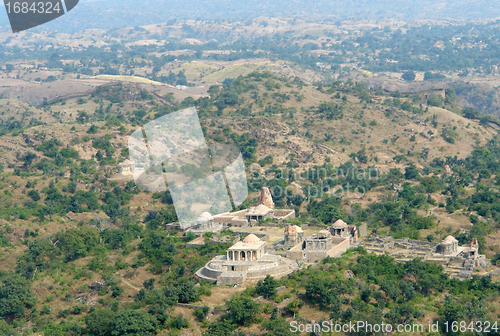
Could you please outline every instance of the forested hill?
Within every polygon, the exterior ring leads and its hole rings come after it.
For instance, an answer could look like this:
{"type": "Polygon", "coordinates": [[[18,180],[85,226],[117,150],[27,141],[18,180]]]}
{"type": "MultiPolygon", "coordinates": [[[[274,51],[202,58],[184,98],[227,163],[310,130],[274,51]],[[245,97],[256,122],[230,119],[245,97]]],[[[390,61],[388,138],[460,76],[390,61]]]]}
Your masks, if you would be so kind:
{"type": "MultiPolygon", "coordinates": [[[[460,0],[455,1],[447,0],[439,1],[421,0],[417,1],[403,0],[377,0],[373,1],[365,0],[339,0],[335,1],[323,0],[314,1],[300,0],[278,0],[270,2],[261,0],[243,1],[223,0],[219,1],[199,0],[174,1],[170,0],[153,1],[116,0],[82,0],[78,6],[68,14],[38,29],[55,29],[68,32],[92,28],[119,28],[132,25],[136,26],[160,23],[170,19],[235,20],[247,20],[262,16],[271,17],[295,17],[315,19],[329,19],[333,20],[394,18],[399,19],[470,19],[491,18],[500,17],[500,8],[495,1],[481,0],[474,1],[460,0]]],[[[0,18],[0,25],[8,29],[8,20],[6,14],[2,11],[0,18]]]]}

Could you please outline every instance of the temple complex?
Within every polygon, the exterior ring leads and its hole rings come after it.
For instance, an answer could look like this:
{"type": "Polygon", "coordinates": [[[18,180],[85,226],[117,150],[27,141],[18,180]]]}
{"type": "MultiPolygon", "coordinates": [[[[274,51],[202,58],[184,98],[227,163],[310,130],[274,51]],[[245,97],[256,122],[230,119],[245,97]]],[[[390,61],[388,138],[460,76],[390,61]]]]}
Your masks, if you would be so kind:
{"type": "Polygon", "coordinates": [[[298,269],[298,265],[293,261],[275,254],[268,254],[266,242],[262,241],[254,234],[250,234],[241,241],[230,247],[225,255],[220,255],[215,257],[202,268],[195,273],[198,278],[217,283],[217,285],[242,284],[247,280],[257,280],[264,279],[266,275],[270,275],[277,279],[298,269]]]}
{"type": "Polygon", "coordinates": [[[436,243],[414,240],[407,238],[398,239],[388,236],[373,236],[362,241],[361,245],[370,252],[378,254],[388,253],[394,256],[396,262],[405,262],[417,258],[430,262],[437,263],[443,265],[444,271],[455,277],[462,279],[468,278],[476,271],[486,267],[490,266],[490,262],[486,259],[485,255],[479,254],[479,248],[477,240],[474,238],[469,245],[463,246],[459,246],[458,241],[452,236],[448,236],[439,243],[436,243]]]}
{"type": "Polygon", "coordinates": [[[190,230],[199,236],[205,232],[219,232],[225,228],[238,227],[255,226],[260,222],[268,219],[279,223],[295,217],[295,210],[291,209],[274,209],[274,203],[268,188],[263,187],[259,198],[259,204],[257,206],[233,212],[228,212],[215,215],[209,215],[213,218],[204,225],[205,218],[199,217],[196,221],[171,223],[166,226],[167,230],[185,231],[190,230]]]}
{"type": "Polygon", "coordinates": [[[286,253],[286,257],[293,260],[305,262],[317,262],[326,257],[340,257],[350,246],[350,239],[347,237],[334,237],[329,230],[320,230],[318,233],[306,238],[290,249],[286,253]]]}
{"type": "MultiPolygon", "coordinates": [[[[303,228],[289,223],[284,227],[284,238],[268,248],[266,241],[261,240],[254,234],[249,234],[241,241],[237,238],[225,254],[216,256],[195,274],[198,278],[214,282],[219,285],[242,284],[247,280],[259,280],[268,275],[278,278],[294,271],[303,263],[316,263],[327,257],[339,257],[353,246],[362,246],[372,253],[393,255],[396,261],[403,262],[417,258],[443,265],[446,273],[461,279],[469,278],[473,272],[490,265],[485,256],[480,254],[476,238],[468,246],[460,246],[457,239],[449,235],[439,243],[414,240],[407,238],[398,239],[388,236],[371,236],[367,238],[367,225],[349,225],[340,219],[336,219],[331,226],[312,224],[306,226],[316,226],[322,229],[306,237],[303,228]]],[[[274,203],[268,188],[262,188],[258,206],[230,213],[225,213],[213,216],[207,212],[202,213],[196,221],[188,228],[199,236],[206,232],[218,232],[224,228],[237,227],[250,227],[270,218],[276,226],[282,221],[296,216],[294,210],[274,209],[274,203]]]]}
{"type": "Polygon", "coordinates": [[[317,262],[326,257],[339,257],[353,245],[358,243],[360,237],[364,237],[367,231],[366,224],[359,226],[348,226],[343,220],[339,219],[331,226],[307,238],[294,232],[299,230],[290,225],[285,228],[285,234],[283,248],[290,248],[286,253],[287,258],[298,261],[307,262],[317,262]]]}

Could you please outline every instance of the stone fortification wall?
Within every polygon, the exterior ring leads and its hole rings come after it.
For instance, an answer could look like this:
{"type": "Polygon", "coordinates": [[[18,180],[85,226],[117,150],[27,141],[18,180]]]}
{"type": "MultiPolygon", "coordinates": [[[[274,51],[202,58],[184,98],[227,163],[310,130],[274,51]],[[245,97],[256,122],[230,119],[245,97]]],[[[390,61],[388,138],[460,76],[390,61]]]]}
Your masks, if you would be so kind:
{"type": "Polygon", "coordinates": [[[246,279],[246,273],[228,272],[223,272],[217,279],[217,284],[218,286],[231,285],[237,284],[239,285],[243,285],[246,279]]]}
{"type": "Polygon", "coordinates": [[[350,245],[350,240],[348,239],[343,239],[343,241],[339,243],[326,252],[329,257],[339,257],[349,249],[350,245]]]}
{"type": "Polygon", "coordinates": [[[293,260],[301,260],[303,259],[303,255],[304,253],[302,249],[303,243],[301,242],[293,247],[287,251],[286,252],[286,258],[293,260]]]}
{"type": "Polygon", "coordinates": [[[309,262],[318,262],[327,256],[327,251],[307,251],[305,252],[306,256],[306,261],[309,262]]]}
{"type": "Polygon", "coordinates": [[[230,223],[231,226],[236,227],[241,227],[248,226],[248,221],[246,219],[234,218],[233,218],[230,223]]]}
{"type": "Polygon", "coordinates": [[[275,217],[280,221],[284,221],[288,219],[295,218],[295,210],[283,209],[278,209],[274,211],[274,217],[275,217]]]}
{"type": "Polygon", "coordinates": [[[366,237],[368,233],[366,232],[368,232],[367,228],[367,224],[366,223],[360,224],[362,225],[357,226],[358,233],[360,238],[366,237]]]}

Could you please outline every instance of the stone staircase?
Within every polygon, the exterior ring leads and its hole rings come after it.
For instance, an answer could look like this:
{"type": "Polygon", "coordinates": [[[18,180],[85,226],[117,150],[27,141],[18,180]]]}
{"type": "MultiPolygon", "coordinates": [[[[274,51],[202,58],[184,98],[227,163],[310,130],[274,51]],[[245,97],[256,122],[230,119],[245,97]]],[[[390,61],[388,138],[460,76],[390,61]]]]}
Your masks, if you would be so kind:
{"type": "Polygon", "coordinates": [[[463,267],[461,272],[458,275],[459,278],[467,279],[468,278],[471,276],[474,270],[475,269],[473,260],[466,260],[463,267]]]}

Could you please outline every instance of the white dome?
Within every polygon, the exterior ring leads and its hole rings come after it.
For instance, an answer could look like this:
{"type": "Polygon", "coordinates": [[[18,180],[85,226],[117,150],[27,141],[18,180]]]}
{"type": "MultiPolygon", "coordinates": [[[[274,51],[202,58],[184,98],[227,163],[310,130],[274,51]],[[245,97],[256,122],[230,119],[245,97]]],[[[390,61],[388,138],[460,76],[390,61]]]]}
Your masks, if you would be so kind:
{"type": "Polygon", "coordinates": [[[257,237],[257,236],[253,234],[249,234],[248,236],[244,238],[242,242],[246,244],[254,243],[258,243],[262,241],[257,237]]]}
{"type": "Polygon", "coordinates": [[[452,236],[450,235],[446,237],[443,241],[443,243],[448,244],[456,242],[459,242],[452,236]]]}
{"type": "Polygon", "coordinates": [[[325,230],[322,230],[318,232],[317,236],[321,238],[326,238],[332,235],[331,234],[329,231],[325,230]]]}
{"type": "Polygon", "coordinates": [[[347,225],[343,220],[339,219],[332,225],[335,228],[342,228],[347,227],[347,225]]]}
{"type": "Polygon", "coordinates": [[[295,225],[289,225],[285,227],[285,233],[293,234],[302,233],[303,231],[299,226],[295,225]]]}
{"type": "Polygon", "coordinates": [[[270,209],[266,206],[262,204],[261,204],[257,206],[254,211],[255,214],[267,214],[269,210],[270,209]]]}
{"type": "Polygon", "coordinates": [[[208,212],[204,212],[198,217],[197,221],[200,222],[205,222],[213,219],[213,216],[208,212]]]}

